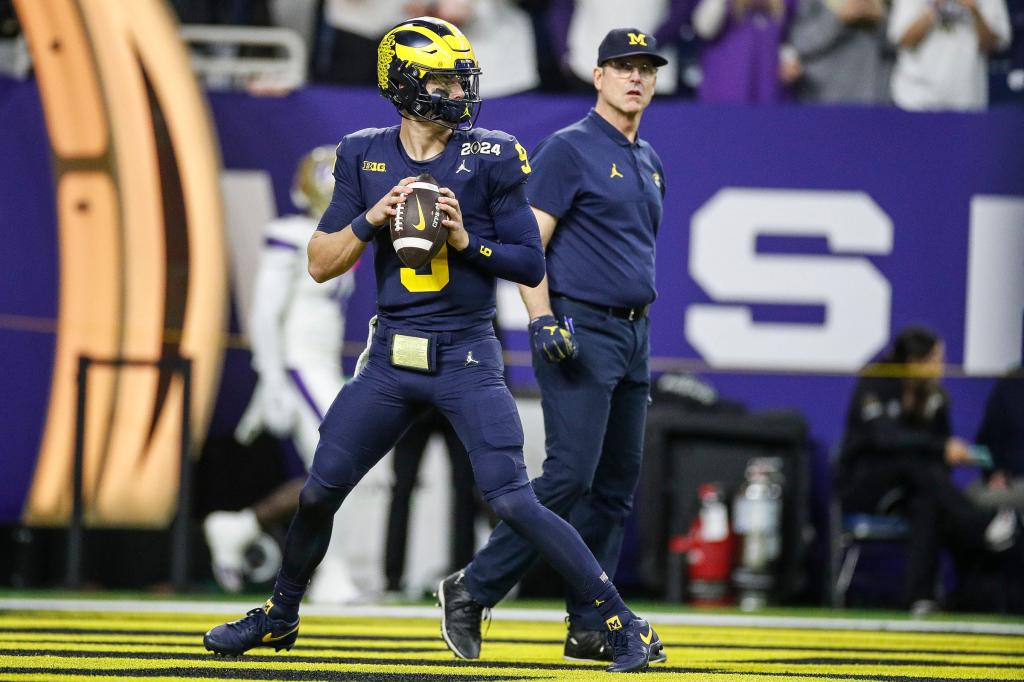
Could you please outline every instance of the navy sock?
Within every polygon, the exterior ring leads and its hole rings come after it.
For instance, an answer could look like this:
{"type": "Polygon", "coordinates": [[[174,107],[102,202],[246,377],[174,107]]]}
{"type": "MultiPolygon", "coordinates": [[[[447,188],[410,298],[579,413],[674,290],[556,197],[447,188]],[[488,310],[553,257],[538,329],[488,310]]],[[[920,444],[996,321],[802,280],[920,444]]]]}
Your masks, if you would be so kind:
{"type": "Polygon", "coordinates": [[[636,616],[625,604],[614,585],[610,580],[604,584],[604,588],[592,601],[609,631],[616,630],[629,624],[636,616]]]}
{"type": "Polygon", "coordinates": [[[530,484],[489,501],[497,515],[536,547],[539,552],[561,575],[572,590],[597,608],[609,629],[625,626],[634,616],[620,597],[616,589],[578,533],[570,524],[539,502],[530,484]]]}
{"type": "Polygon", "coordinates": [[[282,567],[278,574],[271,600],[273,604],[272,616],[292,623],[298,616],[299,606],[315,569],[323,559],[330,541],[334,515],[347,494],[348,490],[330,489],[320,485],[314,478],[309,478],[300,495],[299,507],[293,519],[286,539],[282,567]]]}
{"type": "Polygon", "coordinates": [[[285,576],[283,570],[278,573],[271,599],[272,607],[270,615],[275,618],[293,622],[298,616],[299,605],[307,588],[308,582],[294,581],[285,576]]]}

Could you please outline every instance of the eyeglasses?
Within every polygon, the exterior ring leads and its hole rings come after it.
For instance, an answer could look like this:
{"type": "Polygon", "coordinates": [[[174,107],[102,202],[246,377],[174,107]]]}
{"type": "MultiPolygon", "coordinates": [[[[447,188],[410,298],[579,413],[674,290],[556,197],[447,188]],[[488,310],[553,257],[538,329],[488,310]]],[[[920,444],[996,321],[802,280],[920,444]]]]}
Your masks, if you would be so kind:
{"type": "Polygon", "coordinates": [[[619,78],[627,78],[632,75],[633,71],[637,70],[642,79],[651,79],[655,77],[657,73],[657,67],[650,63],[645,62],[635,63],[629,60],[609,60],[606,64],[619,78]]]}

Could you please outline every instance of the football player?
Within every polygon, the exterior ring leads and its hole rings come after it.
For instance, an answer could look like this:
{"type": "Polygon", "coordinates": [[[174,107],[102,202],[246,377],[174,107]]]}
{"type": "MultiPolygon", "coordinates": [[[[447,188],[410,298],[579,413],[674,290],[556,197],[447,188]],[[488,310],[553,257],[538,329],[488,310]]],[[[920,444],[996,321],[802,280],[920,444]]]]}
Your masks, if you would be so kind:
{"type": "MultiPolygon", "coordinates": [[[[515,403],[504,381],[501,349],[493,331],[496,277],[535,287],[545,275],[544,258],[537,223],[526,200],[524,184],[531,169],[526,152],[512,135],[473,127],[481,104],[478,92],[479,66],[469,41],[455,25],[429,16],[401,22],[384,36],[378,48],[378,83],[381,94],[395,105],[402,119],[400,126],[362,131],[346,136],[338,147],[333,198],[308,246],[310,275],[325,282],[348,271],[373,241],[378,311],[365,361],[355,378],[342,389],[320,427],[321,439],[286,542],[283,563],[271,599],[241,619],[209,630],[203,640],[208,650],[235,656],[254,647],[292,648],[299,630],[298,608],[312,572],[323,557],[331,536],[331,520],[346,496],[427,405],[433,405],[449,419],[469,452],[478,486],[498,517],[530,541],[579,595],[599,611],[613,656],[612,673],[646,669],[655,633],[648,623],[631,612],[579,535],[568,523],[539,503],[528,480],[523,455],[523,433],[515,403]],[[392,247],[386,225],[408,193],[414,177],[427,172],[439,181],[447,242],[432,260],[417,271],[403,266],[392,247]]],[[[447,646],[460,658],[478,658],[480,644],[479,619],[474,632],[444,625],[464,609],[477,609],[458,574],[441,582],[442,632],[447,646]]]]}

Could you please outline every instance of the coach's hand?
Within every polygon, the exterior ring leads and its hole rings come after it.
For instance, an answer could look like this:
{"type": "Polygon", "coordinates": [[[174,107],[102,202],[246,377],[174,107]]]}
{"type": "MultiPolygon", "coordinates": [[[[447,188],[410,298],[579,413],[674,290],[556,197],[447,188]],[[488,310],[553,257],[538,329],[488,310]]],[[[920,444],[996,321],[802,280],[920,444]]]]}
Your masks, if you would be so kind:
{"type": "Polygon", "coordinates": [[[569,358],[576,358],[579,352],[578,345],[570,328],[563,325],[552,315],[543,315],[529,322],[529,330],[533,349],[535,353],[541,353],[548,362],[556,363],[569,358]]]}

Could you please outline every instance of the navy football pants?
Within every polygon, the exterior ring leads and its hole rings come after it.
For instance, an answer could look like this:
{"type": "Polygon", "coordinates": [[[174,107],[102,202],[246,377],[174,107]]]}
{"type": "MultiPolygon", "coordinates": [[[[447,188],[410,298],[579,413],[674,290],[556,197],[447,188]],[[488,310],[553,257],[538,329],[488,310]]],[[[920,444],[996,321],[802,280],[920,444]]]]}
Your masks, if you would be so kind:
{"type": "MultiPolygon", "coordinates": [[[[642,461],[643,437],[650,386],[649,361],[649,319],[628,321],[563,298],[552,297],[552,306],[557,317],[572,316],[580,349],[578,358],[550,364],[539,354],[533,354],[533,364],[541,391],[546,437],[546,455],[542,475],[531,482],[541,503],[573,523],[607,574],[613,579],[621,548],[625,523],[630,513],[642,461]]],[[[492,607],[517,583],[537,556],[532,546],[505,524],[499,524],[467,570],[467,585],[475,600],[492,607]]],[[[568,614],[587,629],[603,629],[603,624],[592,606],[570,592],[567,597],[568,614]]]]}
{"type": "Polygon", "coordinates": [[[330,519],[346,495],[383,456],[426,405],[435,405],[452,424],[468,452],[478,487],[499,518],[522,535],[564,577],[585,604],[614,590],[598,563],[572,526],[537,502],[528,480],[522,451],[523,433],[515,402],[504,382],[501,349],[489,322],[472,332],[438,334],[436,374],[425,374],[390,366],[387,328],[379,328],[371,348],[370,359],[359,375],[341,390],[320,427],[321,438],[286,545],[283,572],[289,584],[303,586],[322,557],[331,533],[330,519]]]}

